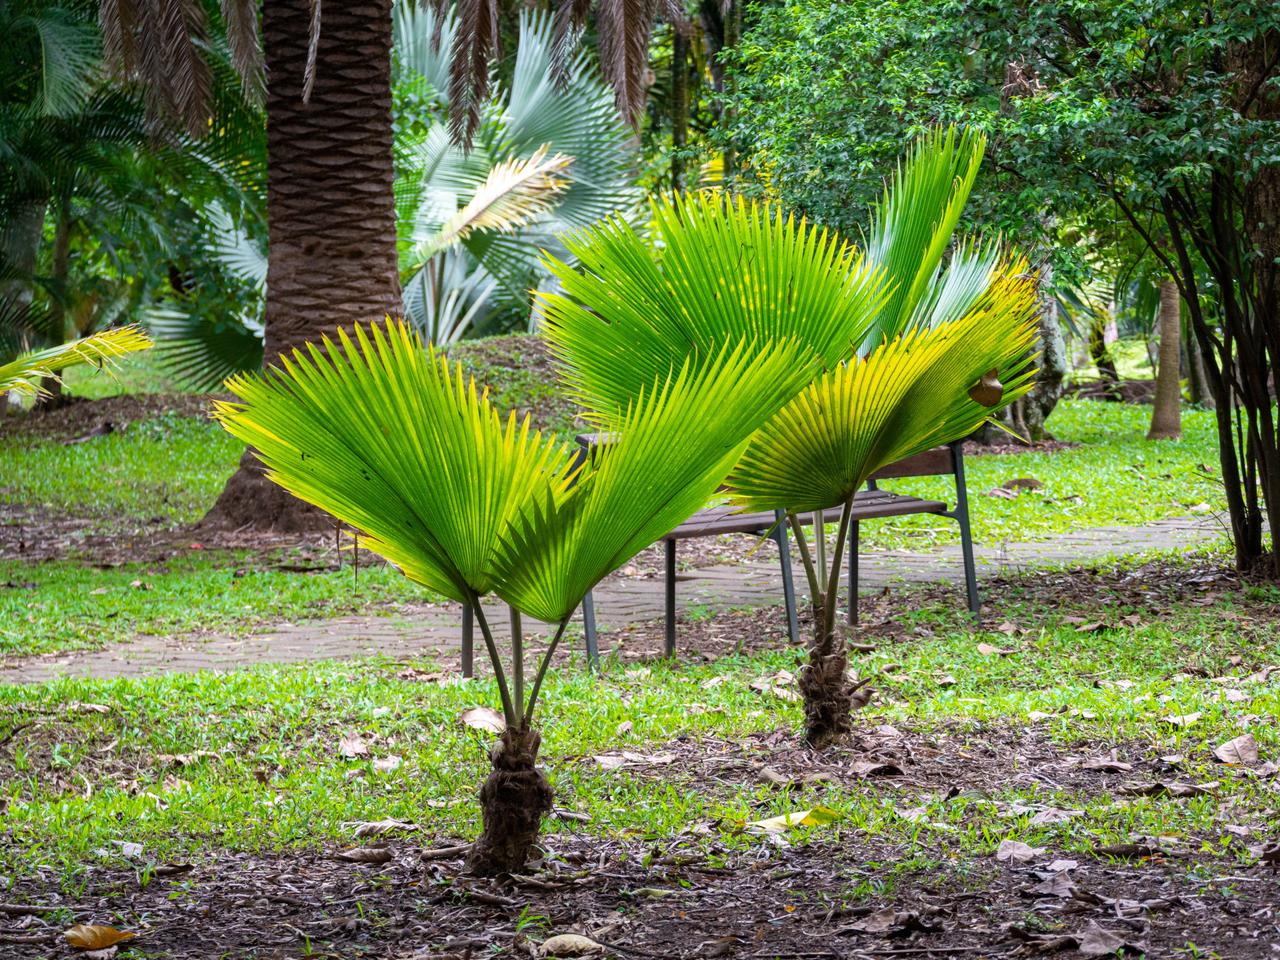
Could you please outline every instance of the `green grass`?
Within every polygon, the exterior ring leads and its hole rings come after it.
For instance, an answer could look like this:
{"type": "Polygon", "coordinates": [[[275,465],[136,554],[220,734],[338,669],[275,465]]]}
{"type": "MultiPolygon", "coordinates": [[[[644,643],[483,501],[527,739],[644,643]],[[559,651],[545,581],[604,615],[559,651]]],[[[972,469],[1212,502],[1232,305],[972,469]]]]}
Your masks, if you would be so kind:
{"type": "MultiPolygon", "coordinates": [[[[1003,543],[1049,539],[1059,534],[1097,527],[1144,524],[1160,519],[1225,508],[1225,498],[1219,475],[1213,413],[1190,409],[1183,412],[1183,440],[1147,442],[1150,406],[1064,399],[1056,408],[1048,424],[1056,439],[1080,445],[1050,453],[1033,452],[996,456],[971,456],[965,460],[974,536],[978,543],[995,547],[1003,543]],[[1043,484],[1043,489],[1026,492],[1011,500],[986,495],[989,491],[1014,478],[1032,478],[1043,484]]],[[[958,542],[957,524],[947,519],[923,516],[862,524],[863,542],[866,548],[919,549],[937,544],[958,542]]],[[[950,478],[921,478],[888,482],[890,490],[953,502],[954,494],[950,478]]]]}
{"type": "MultiPolygon", "coordinates": [[[[1057,438],[1080,446],[1055,452],[969,457],[967,468],[975,540],[986,545],[1042,539],[1091,527],[1133,525],[1225,506],[1219,479],[1212,413],[1185,410],[1183,441],[1145,441],[1150,412],[1147,406],[1064,400],[1049,422],[1057,438]],[[1005,481],[1020,477],[1039,479],[1045,488],[1007,500],[984,495],[1005,481]]],[[[0,502],[24,504],[59,514],[96,518],[89,529],[120,529],[161,516],[163,528],[190,523],[205,512],[236,465],[242,446],[213,423],[187,418],[165,417],[132,425],[122,432],[71,446],[16,437],[0,439],[0,502]]],[[[915,517],[862,525],[865,549],[921,549],[958,540],[955,523],[941,518],[915,517]]],[[[948,477],[893,481],[891,489],[952,501],[955,493],[948,477]]]]}
{"type": "Polygon", "coordinates": [[[111,369],[102,371],[89,367],[72,367],[64,375],[64,384],[68,393],[94,399],[125,394],[143,393],[147,394],[187,392],[165,372],[159,360],[159,354],[153,349],[119,358],[111,369]]]}
{"type": "MultiPolygon", "coordinates": [[[[864,671],[894,665],[874,706],[858,715],[863,730],[885,723],[946,742],[947,756],[1023,734],[1044,745],[1040,754],[1097,756],[1112,748],[1134,763],[1177,752],[1186,760],[1168,779],[1222,782],[1215,796],[1181,799],[1056,788],[1013,776],[1019,761],[1008,759],[1005,775],[957,782],[958,798],[885,780],[841,787],[817,782],[789,792],[762,783],[748,765],[703,767],[706,755],[735,744],[749,762],[770,763],[773,751],[751,735],[799,726],[798,705],[753,692],[750,680],[799,665],[796,651],[634,669],[613,664],[599,680],[574,664],[551,675],[542,716],[545,760],[563,806],[589,816],[585,825],[548,821],[547,830],[658,838],[674,836],[695,824],[709,825],[714,843],[738,847],[762,842],[736,829],[747,821],[824,804],[841,814],[838,824],[812,829],[813,837],[855,844],[864,832],[923,854],[950,858],[986,856],[1006,837],[1068,854],[1143,836],[1162,836],[1203,856],[1230,862],[1249,856],[1222,831],[1225,824],[1250,826],[1259,838],[1275,837],[1280,821],[1275,783],[1217,764],[1211,748],[1248,728],[1268,760],[1280,756],[1280,677],[1253,683],[1245,676],[1277,655],[1275,634],[1246,628],[1258,604],[1234,593],[1210,605],[1178,607],[1139,625],[1082,633],[1063,618],[1069,610],[1011,606],[1005,613],[1039,627],[1020,639],[972,632],[961,615],[938,604],[903,611],[905,637],[858,662],[864,671]],[[603,772],[591,756],[621,749],[651,754],[683,744],[698,763],[603,772]],[[1036,825],[1015,805],[1040,804],[1083,812],[1065,823],[1036,825]],[[984,640],[1016,649],[1010,656],[983,656],[976,645],[984,640]],[[1165,716],[1202,713],[1189,729],[1171,728],[1165,716]],[[940,687],[935,674],[944,669],[958,680],[940,687]],[[1242,703],[1222,698],[1229,688],[1244,691],[1242,703]],[[621,739],[615,731],[626,720],[633,728],[621,739]],[[1031,710],[1054,715],[1033,721],[1031,710]],[[923,806],[923,817],[901,816],[923,806]]],[[[48,864],[69,877],[105,860],[119,860],[120,842],[142,843],[148,862],[188,861],[221,849],[318,848],[352,841],[352,823],[391,817],[421,824],[429,837],[469,836],[478,829],[476,791],[486,772],[487,737],[457,724],[464,707],[497,701],[491,682],[427,683],[400,678],[403,665],[374,660],[118,681],[63,680],[29,687],[0,686],[0,728],[35,717],[37,725],[17,732],[0,757],[8,836],[1,855],[12,867],[48,864]],[[355,731],[369,744],[369,758],[344,759],[337,748],[342,734],[355,731]],[[404,762],[383,774],[370,761],[393,755],[404,762]],[[162,757],[211,751],[186,766],[162,757]]]]}
{"type": "Polygon", "coordinates": [[[134,423],[118,432],[72,445],[18,435],[0,438],[0,503],[19,504],[52,514],[94,518],[91,530],[128,528],[160,516],[162,529],[194,522],[210,507],[238,462],[244,445],[209,420],[170,415],[134,423]]]}
{"type": "Polygon", "coordinates": [[[163,636],[236,630],[283,621],[363,612],[395,617],[404,603],[438,600],[385,564],[362,566],[357,580],[351,567],[304,574],[275,568],[270,557],[190,550],[161,563],[127,564],[104,570],[74,562],[27,563],[0,560],[0,584],[13,584],[0,588],[0,655],[38,653],[96,647],[145,635],[163,636]]]}

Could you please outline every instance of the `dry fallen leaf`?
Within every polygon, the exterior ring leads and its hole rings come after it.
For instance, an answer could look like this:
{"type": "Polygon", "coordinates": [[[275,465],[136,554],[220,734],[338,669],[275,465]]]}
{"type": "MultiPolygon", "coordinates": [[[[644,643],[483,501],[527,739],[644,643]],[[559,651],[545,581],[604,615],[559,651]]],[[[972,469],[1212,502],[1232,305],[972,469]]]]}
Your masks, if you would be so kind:
{"type": "Polygon", "coordinates": [[[1005,839],[1000,844],[994,856],[998,861],[1014,863],[1027,863],[1044,853],[1046,848],[1033,847],[1020,841],[1005,839]]]}
{"type": "Polygon", "coordinates": [[[1223,763],[1241,765],[1251,765],[1257,763],[1259,759],[1258,745],[1252,734],[1246,733],[1217,746],[1213,752],[1215,757],[1223,763]]]}
{"type": "Polygon", "coordinates": [[[505,730],[505,721],[502,715],[492,708],[485,706],[473,706],[463,711],[458,718],[460,723],[470,728],[500,734],[505,730]]]}
{"type": "Polygon", "coordinates": [[[543,957],[578,957],[599,955],[604,953],[605,947],[601,944],[587,937],[576,934],[559,934],[548,939],[542,943],[538,953],[543,957]]]}
{"type": "Polygon", "coordinates": [[[1116,792],[1124,795],[1139,796],[1166,796],[1181,798],[1213,794],[1220,785],[1219,781],[1197,784],[1175,781],[1168,782],[1159,781],[1151,783],[1129,782],[1121,785],[1116,792]]]}
{"type": "Polygon", "coordinates": [[[70,946],[76,949],[89,951],[96,950],[104,950],[122,942],[136,938],[137,934],[133,932],[123,931],[107,925],[95,925],[77,924],[63,932],[65,937],[70,946]]]}
{"type": "Polygon", "coordinates": [[[614,770],[625,766],[626,762],[622,756],[614,754],[608,754],[604,755],[595,755],[592,758],[599,768],[603,770],[614,770]]]}
{"type": "Polygon", "coordinates": [[[340,739],[338,749],[341,756],[351,759],[369,755],[368,745],[358,733],[353,731],[344,734],[340,739]]]}
{"type": "Polygon", "coordinates": [[[393,755],[383,758],[375,758],[372,763],[373,769],[378,772],[391,772],[399,768],[403,762],[402,758],[398,756],[393,755]]]}
{"type": "Polygon", "coordinates": [[[393,858],[391,853],[386,847],[358,847],[339,852],[336,858],[349,862],[358,863],[379,864],[388,862],[393,858]]]}
{"type": "Polygon", "coordinates": [[[1082,769],[1097,770],[1105,772],[1129,772],[1133,769],[1131,764],[1117,760],[1113,758],[1097,758],[1088,760],[1081,764],[1082,769]]]}
{"type": "Polygon", "coordinates": [[[978,653],[984,656],[1010,656],[1018,652],[1016,649],[1008,648],[1000,648],[984,642],[978,643],[976,649],[978,653]]]}
{"type": "Polygon", "coordinates": [[[803,698],[795,689],[795,676],[787,671],[783,670],[770,677],[759,678],[750,682],[750,688],[758,692],[768,694],[787,701],[798,702],[803,698]]]}
{"type": "Polygon", "coordinates": [[[750,822],[745,825],[748,832],[761,833],[780,833],[802,826],[821,826],[835,822],[840,816],[836,811],[824,806],[818,806],[811,809],[750,822]]]}
{"type": "Polygon", "coordinates": [[[390,818],[378,821],[357,823],[354,834],[357,838],[374,837],[396,832],[413,832],[419,829],[418,825],[411,823],[390,818]]]}
{"type": "Polygon", "coordinates": [[[1189,713],[1189,714],[1169,716],[1163,718],[1165,722],[1173,726],[1185,729],[1195,723],[1202,717],[1202,713],[1198,712],[1189,713]]]}
{"type": "Polygon", "coordinates": [[[1092,958],[1110,958],[1120,955],[1146,955],[1145,945],[1128,940],[1123,933],[1107,930],[1091,922],[1088,928],[1078,936],[1078,953],[1081,957],[1092,958]]]}

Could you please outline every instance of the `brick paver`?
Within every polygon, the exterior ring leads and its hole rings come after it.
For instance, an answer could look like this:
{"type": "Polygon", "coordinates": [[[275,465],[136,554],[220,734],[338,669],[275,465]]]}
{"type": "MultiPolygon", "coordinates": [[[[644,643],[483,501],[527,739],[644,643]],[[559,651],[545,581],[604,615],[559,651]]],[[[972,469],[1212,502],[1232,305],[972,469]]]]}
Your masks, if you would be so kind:
{"type": "MultiPolygon", "coordinates": [[[[460,632],[460,613],[456,607],[430,607],[411,617],[345,617],[300,624],[287,624],[213,637],[144,638],[100,650],[12,659],[0,665],[0,683],[36,683],[61,675],[107,678],[202,670],[232,670],[265,663],[287,663],[381,655],[404,657],[438,654],[456,656],[460,632]]],[[[1079,564],[1153,551],[1182,550],[1218,540],[1225,533],[1221,517],[1167,519],[1143,526],[1089,529],[1040,543],[1019,543],[977,551],[979,577],[1044,565],[1079,564]]],[[[712,612],[776,604],[781,601],[781,577],[775,555],[765,546],[746,563],[706,567],[681,576],[677,594],[681,611],[694,605],[712,612]]],[[[863,592],[873,592],[895,583],[962,582],[960,548],[950,545],[930,552],[880,551],[862,554],[859,583],[863,592]]],[[[602,629],[602,651],[609,651],[609,629],[662,617],[664,588],[661,580],[610,577],[595,591],[597,616],[602,629]]],[[[506,617],[496,604],[489,617],[497,632],[506,634],[506,617]]],[[[798,591],[805,593],[797,561],[798,591]]]]}

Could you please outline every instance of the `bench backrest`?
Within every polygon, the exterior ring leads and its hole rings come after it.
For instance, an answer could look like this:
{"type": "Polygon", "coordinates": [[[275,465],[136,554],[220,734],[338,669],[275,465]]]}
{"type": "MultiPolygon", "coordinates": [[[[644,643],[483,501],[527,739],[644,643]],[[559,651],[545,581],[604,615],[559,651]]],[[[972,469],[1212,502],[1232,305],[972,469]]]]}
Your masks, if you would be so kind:
{"type": "Polygon", "coordinates": [[[885,479],[952,474],[956,473],[956,458],[959,452],[959,444],[935,447],[888,465],[875,472],[870,479],[876,481],[885,479]]]}

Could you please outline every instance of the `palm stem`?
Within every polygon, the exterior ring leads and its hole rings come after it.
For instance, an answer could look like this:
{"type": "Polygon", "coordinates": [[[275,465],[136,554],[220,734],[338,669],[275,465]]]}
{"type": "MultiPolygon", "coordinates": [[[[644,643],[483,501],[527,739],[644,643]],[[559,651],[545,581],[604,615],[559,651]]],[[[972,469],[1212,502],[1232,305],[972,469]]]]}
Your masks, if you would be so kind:
{"type": "MultiPolygon", "coordinates": [[[[835,623],[836,598],[838,590],[841,562],[845,546],[847,532],[850,522],[850,516],[857,490],[843,504],[840,522],[829,575],[827,595],[828,603],[824,604],[823,612],[824,618],[824,635],[829,636],[834,631],[835,623]]],[[[854,589],[850,583],[850,590],[854,589]]]]}
{"type": "Polygon", "coordinates": [[[510,691],[499,653],[490,628],[484,615],[479,596],[473,593],[470,599],[477,623],[484,638],[502,703],[505,722],[510,728],[519,725],[520,719],[514,708],[510,691]]]}
{"type": "Polygon", "coordinates": [[[827,570],[826,563],[825,516],[825,510],[819,509],[814,511],[814,559],[816,568],[825,574],[827,570]]]}
{"type": "Polygon", "coordinates": [[[822,601],[822,592],[820,583],[814,568],[802,527],[796,514],[792,511],[787,511],[787,516],[799,549],[809,586],[812,600],[816,605],[822,601]]]}
{"type": "Polygon", "coordinates": [[[524,663],[522,619],[520,612],[515,606],[509,605],[509,620],[511,633],[512,651],[513,684],[512,697],[519,711],[523,709],[524,697],[524,663]]]}
{"type": "Polygon", "coordinates": [[[569,622],[568,616],[558,624],[557,630],[541,661],[529,698],[528,704],[524,709],[523,724],[526,728],[530,725],[543,680],[555,651],[564,633],[569,622]]]}

